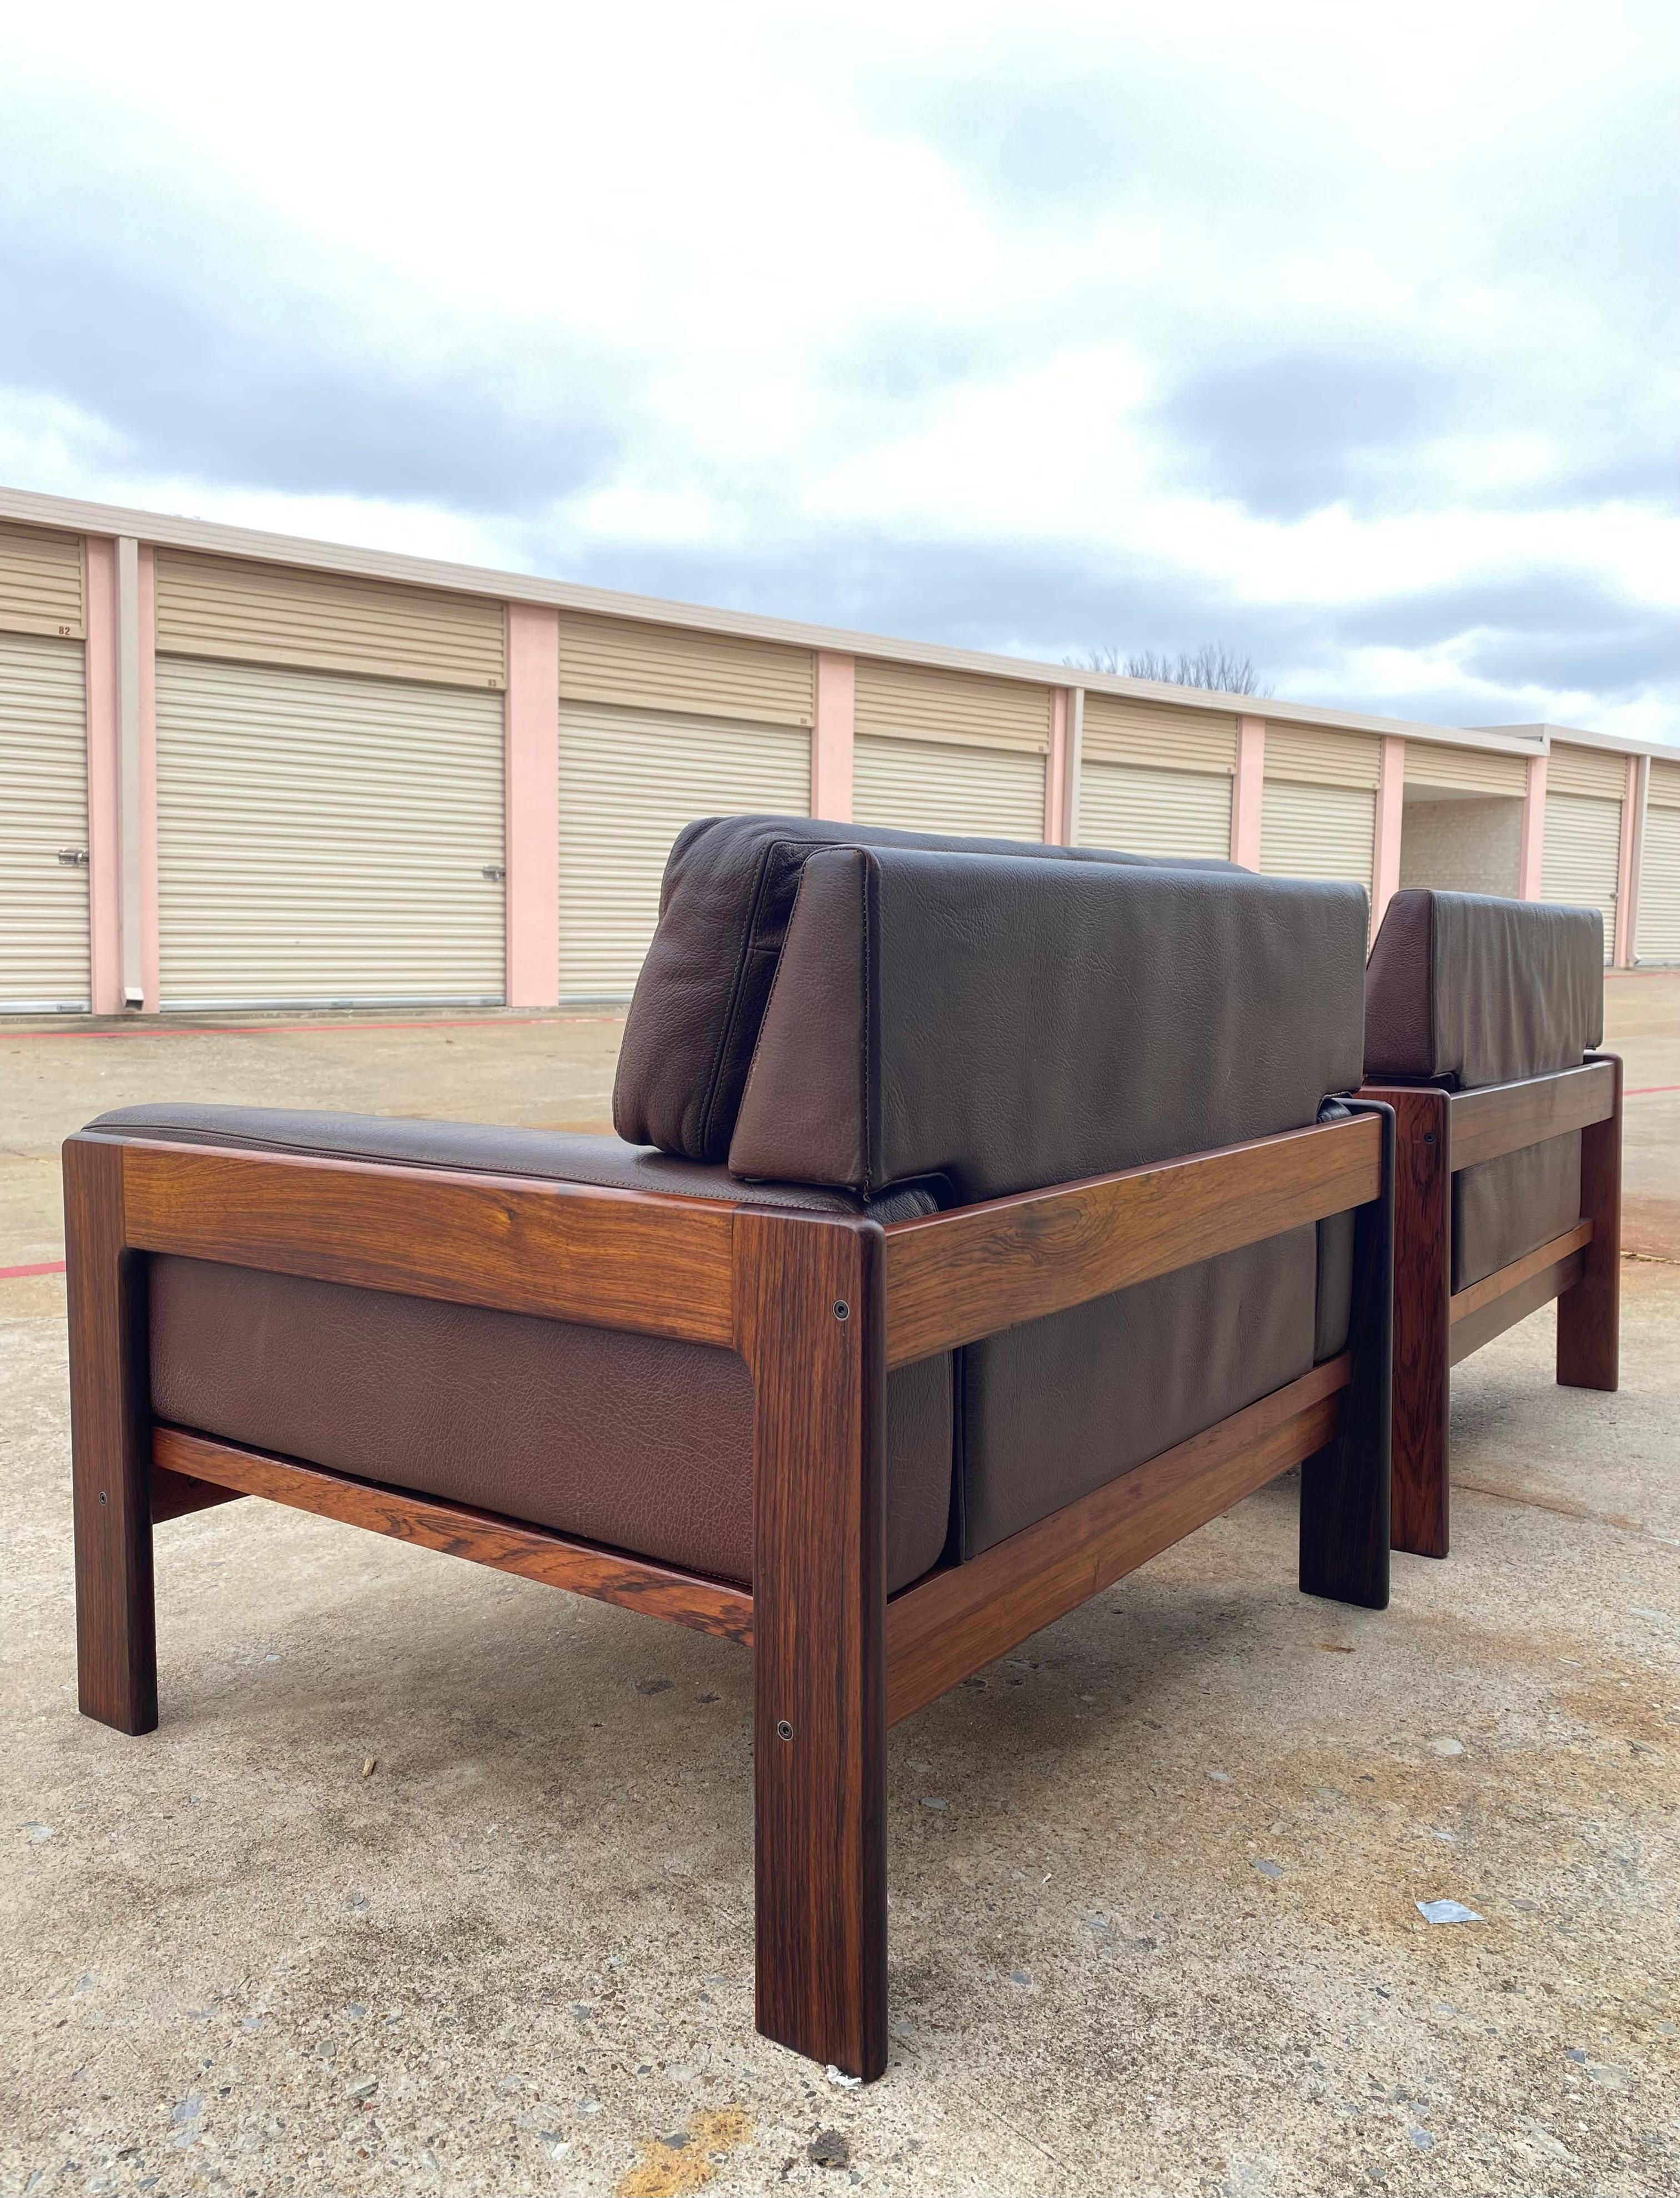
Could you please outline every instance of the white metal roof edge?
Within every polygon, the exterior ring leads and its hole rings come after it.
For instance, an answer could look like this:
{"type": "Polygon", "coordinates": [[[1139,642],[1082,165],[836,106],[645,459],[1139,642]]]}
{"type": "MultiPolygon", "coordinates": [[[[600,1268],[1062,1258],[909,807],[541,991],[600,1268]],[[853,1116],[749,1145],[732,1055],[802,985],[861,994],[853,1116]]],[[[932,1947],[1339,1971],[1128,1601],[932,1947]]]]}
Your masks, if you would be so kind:
{"type": "Polygon", "coordinates": [[[1680,761],[1680,747],[1660,742],[1637,741],[1583,728],[1559,725],[1548,722],[1538,724],[1478,728],[1473,730],[1479,734],[1514,736],[1532,741],[1537,736],[1543,738],[1548,751],[1555,744],[1588,747],[1619,754],[1648,755],[1658,760],[1680,761]]]}
{"type": "Polygon", "coordinates": [[[1034,660],[625,593],[543,578],[0,486],[0,518],[49,529],[109,537],[127,536],[149,544],[302,567],[352,576],[704,631],[747,639],[1169,703],[1177,706],[1523,755],[1544,753],[1553,735],[1625,753],[1668,755],[1675,752],[1648,741],[1544,726],[1446,727],[1264,696],[1241,696],[1141,680],[1034,660]]]}

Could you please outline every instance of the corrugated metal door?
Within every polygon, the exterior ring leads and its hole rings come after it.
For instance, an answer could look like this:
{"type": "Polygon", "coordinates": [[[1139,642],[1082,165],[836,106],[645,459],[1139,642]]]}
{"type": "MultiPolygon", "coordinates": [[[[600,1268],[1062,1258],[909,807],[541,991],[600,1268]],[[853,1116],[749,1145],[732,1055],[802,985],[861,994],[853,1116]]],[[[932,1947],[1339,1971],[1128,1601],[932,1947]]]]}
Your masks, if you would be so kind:
{"type": "Polygon", "coordinates": [[[858,823],[921,831],[1043,841],[1044,817],[1044,762],[1042,754],[1029,750],[989,748],[959,743],[858,736],[854,747],[853,816],[858,823]]]}
{"type": "Polygon", "coordinates": [[[1571,793],[1556,794],[1549,789],[1546,799],[1542,898],[1547,901],[1599,908],[1603,916],[1606,962],[1613,957],[1619,864],[1621,803],[1571,793]]]}
{"type": "Polygon", "coordinates": [[[0,1010],[84,1010],[90,1005],[86,731],[83,645],[79,643],[0,632],[0,752],[4,757],[3,792],[0,794],[0,1010]]]}
{"type": "Polygon", "coordinates": [[[671,846],[683,826],[704,817],[742,813],[810,814],[810,733],[791,727],[562,703],[560,716],[560,955],[562,998],[625,998],[632,990],[657,922],[660,885],[671,846]]]}
{"type": "Polygon", "coordinates": [[[1085,760],[1080,770],[1078,843],[1153,856],[1226,858],[1229,856],[1232,779],[1229,775],[1167,770],[1085,760]]]}
{"type": "Polygon", "coordinates": [[[1636,951],[1640,963],[1680,962],[1680,808],[1651,806],[1647,813],[1641,870],[1636,951]]]}
{"type": "Polygon", "coordinates": [[[1373,881],[1375,794],[1356,787],[1310,784],[1269,778],[1264,782],[1262,815],[1261,871],[1266,874],[1312,878],[1354,880],[1370,894],[1373,881]]]}
{"type": "Polygon", "coordinates": [[[160,989],[165,1007],[497,1003],[504,997],[503,705],[499,693],[160,657],[156,667],[160,989]]]}

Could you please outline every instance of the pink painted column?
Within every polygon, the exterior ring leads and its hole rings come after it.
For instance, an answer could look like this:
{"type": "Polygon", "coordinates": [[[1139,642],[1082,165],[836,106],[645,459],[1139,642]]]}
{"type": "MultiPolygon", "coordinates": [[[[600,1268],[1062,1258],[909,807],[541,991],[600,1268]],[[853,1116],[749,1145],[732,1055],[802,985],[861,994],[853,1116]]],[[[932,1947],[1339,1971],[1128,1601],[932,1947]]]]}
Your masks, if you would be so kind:
{"type": "Polygon", "coordinates": [[[138,723],[137,753],[139,801],[138,820],[140,954],[142,1013],[157,1014],[160,1009],[160,968],[155,665],[155,556],[150,545],[141,545],[137,555],[138,723]]]}
{"type": "Polygon", "coordinates": [[[1080,796],[1083,761],[1083,740],[1085,690],[1079,687],[1068,692],[1067,776],[1063,809],[1063,844],[1072,846],[1080,845],[1080,796]]]}
{"type": "Polygon", "coordinates": [[[1067,845],[1071,695],[1067,689],[1054,689],[1050,692],[1050,736],[1045,763],[1044,809],[1044,840],[1052,845],[1067,845]]]}
{"type": "Polygon", "coordinates": [[[1245,716],[1239,718],[1238,749],[1232,800],[1230,852],[1232,860],[1258,873],[1261,857],[1261,822],[1264,792],[1265,724],[1262,718],[1245,716]]]}
{"type": "Polygon", "coordinates": [[[513,602],[508,606],[505,731],[506,999],[509,1007],[549,1007],[558,1001],[560,980],[560,803],[559,785],[560,619],[556,609],[513,602]]]}
{"type": "Polygon", "coordinates": [[[1543,753],[1529,759],[1521,826],[1518,889],[1520,898],[1538,901],[1542,893],[1548,759],[1543,753]]]}
{"type": "Polygon", "coordinates": [[[1631,755],[1627,758],[1619,849],[1614,966],[1629,969],[1634,966],[1636,945],[1640,862],[1649,759],[1631,755]]]}
{"type": "Polygon", "coordinates": [[[1379,782],[1375,810],[1372,910],[1372,933],[1381,925],[1386,904],[1399,887],[1403,829],[1405,742],[1402,736],[1385,736],[1381,739],[1379,782]]]}
{"type": "Polygon", "coordinates": [[[856,676],[855,659],[848,655],[818,650],[815,663],[815,720],[812,731],[811,807],[813,817],[844,823],[852,822],[856,676]]]}
{"type": "Polygon", "coordinates": [[[90,975],[90,1002],[94,1014],[112,1016],[122,1012],[121,912],[121,826],[119,782],[116,544],[112,538],[90,538],[86,541],[85,661],[90,975]]]}

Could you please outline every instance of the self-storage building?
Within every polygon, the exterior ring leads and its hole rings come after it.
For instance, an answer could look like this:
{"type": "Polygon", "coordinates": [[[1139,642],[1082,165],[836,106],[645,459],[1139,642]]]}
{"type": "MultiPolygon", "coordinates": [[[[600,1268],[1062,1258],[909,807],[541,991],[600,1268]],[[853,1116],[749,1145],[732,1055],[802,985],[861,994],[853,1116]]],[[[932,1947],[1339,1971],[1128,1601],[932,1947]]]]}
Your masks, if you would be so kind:
{"type": "Polygon", "coordinates": [[[673,837],[693,817],[748,810],[1238,862],[1269,873],[1354,880],[1380,908],[1402,883],[1584,902],[1601,908],[1613,960],[1680,961],[1680,757],[1590,732],[1534,725],[1460,730],[1262,698],[1212,695],[1088,672],[24,494],[0,491],[0,1011],[97,1013],[614,1001],[627,997],[657,920],[660,875],[673,837]]]}

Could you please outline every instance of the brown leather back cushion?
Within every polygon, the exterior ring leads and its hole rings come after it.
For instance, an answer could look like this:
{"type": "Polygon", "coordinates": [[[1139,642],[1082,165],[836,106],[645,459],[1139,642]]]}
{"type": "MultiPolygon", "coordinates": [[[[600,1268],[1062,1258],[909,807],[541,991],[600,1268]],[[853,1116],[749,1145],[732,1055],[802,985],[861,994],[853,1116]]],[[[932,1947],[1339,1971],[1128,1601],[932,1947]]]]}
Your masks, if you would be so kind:
{"type": "MultiPolygon", "coordinates": [[[[800,817],[743,816],[701,820],[684,829],[674,846],[662,883],[660,924],[638,980],[623,1038],[613,1096],[614,1124],[621,1137],[697,1161],[724,1160],[803,866],[814,853],[834,846],[980,852],[1038,864],[1159,867],[1151,858],[1106,850],[910,833],[800,817]]],[[[1229,865],[1194,862],[1189,867],[1215,870],[1229,865]]]]}
{"type": "Polygon", "coordinates": [[[1367,976],[1365,1072],[1370,1080],[1450,1081],[1468,1089],[1537,1075],[1578,1064],[1602,1039],[1603,923],[1597,910],[1409,888],[1392,897],[1371,952],[1367,976]]]}
{"type": "Polygon", "coordinates": [[[1326,1094],[1353,1089],[1361,1069],[1365,896],[1358,886],[1259,876],[1233,867],[1214,871],[1026,864],[991,854],[832,847],[808,858],[728,1156],[733,1174],[788,1178],[862,1191],[913,1177],[944,1177],[959,1203],[1004,1195],[1311,1124],[1326,1094]]]}

